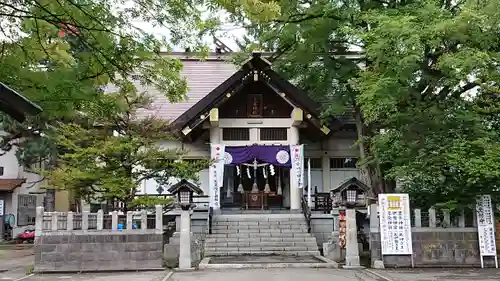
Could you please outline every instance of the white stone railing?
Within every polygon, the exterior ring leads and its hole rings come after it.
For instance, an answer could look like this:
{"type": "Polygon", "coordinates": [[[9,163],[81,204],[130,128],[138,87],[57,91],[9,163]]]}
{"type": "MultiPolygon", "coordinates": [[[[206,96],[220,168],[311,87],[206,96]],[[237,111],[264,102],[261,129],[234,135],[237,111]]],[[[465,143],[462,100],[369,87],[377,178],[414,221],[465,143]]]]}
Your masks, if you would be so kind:
{"type": "Polygon", "coordinates": [[[100,210],[96,213],[84,212],[80,213],[68,212],[44,212],[44,207],[37,207],[36,214],[35,228],[38,235],[43,232],[64,231],[76,231],[80,230],[85,231],[91,230],[98,231],[121,230],[143,230],[148,229],[148,220],[154,219],[154,222],[150,223],[151,228],[156,230],[163,231],[163,209],[160,204],[155,207],[155,215],[148,215],[146,211],[130,211],[123,215],[119,215],[116,210],[109,215],[100,210]]]}
{"type": "MultiPolygon", "coordinates": [[[[446,228],[477,229],[477,219],[475,210],[461,211],[453,216],[449,210],[445,209],[438,210],[434,208],[431,208],[425,211],[417,208],[411,210],[411,224],[413,228],[439,229],[446,228]]],[[[379,225],[378,216],[370,216],[370,227],[373,231],[378,232],[377,230],[379,225]]],[[[370,213],[378,214],[378,206],[374,204],[370,206],[370,213]]]]}

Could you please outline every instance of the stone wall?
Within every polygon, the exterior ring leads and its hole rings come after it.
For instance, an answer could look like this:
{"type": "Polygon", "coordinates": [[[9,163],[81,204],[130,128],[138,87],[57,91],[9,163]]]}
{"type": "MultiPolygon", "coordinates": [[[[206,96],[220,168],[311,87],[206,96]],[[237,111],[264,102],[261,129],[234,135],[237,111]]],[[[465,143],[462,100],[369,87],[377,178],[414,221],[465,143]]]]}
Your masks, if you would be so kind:
{"type": "Polygon", "coordinates": [[[109,229],[105,229],[104,216],[102,210],[95,214],[84,212],[80,215],[81,221],[77,224],[73,221],[75,213],[44,213],[43,207],[37,207],[36,228],[36,236],[34,248],[35,254],[34,272],[76,272],[161,269],[163,265],[163,211],[161,206],[156,206],[154,221],[154,229],[147,229],[147,212],[128,212],[124,223],[119,223],[117,211],[110,214],[111,223],[109,229]],[[95,223],[95,230],[88,226],[95,223]],[[89,217],[96,219],[91,224],[89,217]],[[123,229],[117,229],[120,224],[123,224],[123,229]],[[79,229],[75,230],[75,225],[79,225],[79,229]],[[139,214],[139,218],[134,219],[139,214]]]}
{"type": "Polygon", "coordinates": [[[45,233],[35,239],[35,264],[34,268],[35,272],[73,272],[96,271],[133,270],[159,269],[163,267],[163,259],[162,252],[163,240],[162,233],[154,230],[114,231],[109,230],[107,231],[80,231],[45,233]]]}
{"type": "MultiPolygon", "coordinates": [[[[412,228],[413,263],[415,267],[476,267],[480,266],[480,257],[478,236],[477,231],[471,228],[458,228],[436,229],[412,228]]],[[[371,233],[370,238],[372,241],[372,260],[383,260],[385,267],[412,267],[411,256],[393,256],[387,255],[381,256],[380,233],[371,233]]],[[[485,265],[495,261],[485,258],[485,265]]]]}
{"type": "Polygon", "coordinates": [[[311,216],[311,232],[316,238],[318,245],[318,247],[322,248],[324,243],[328,241],[331,236],[334,229],[334,222],[332,214],[314,214],[314,212],[311,216]]]}
{"type": "MultiPolygon", "coordinates": [[[[412,229],[413,267],[477,267],[481,266],[477,227],[474,221],[466,226],[465,217],[463,213],[455,220],[450,219],[450,214],[445,210],[441,216],[436,216],[436,210],[432,209],[428,212],[429,216],[427,221],[423,224],[421,217],[421,210],[415,209],[413,218],[412,229]]],[[[370,244],[372,265],[376,261],[383,261],[384,267],[412,267],[412,256],[397,255],[386,255],[382,256],[381,249],[380,232],[378,218],[375,216],[370,219],[370,244]]],[[[493,258],[484,258],[485,265],[495,264],[493,258]]],[[[372,214],[377,213],[376,204],[372,208],[372,214]]]]}

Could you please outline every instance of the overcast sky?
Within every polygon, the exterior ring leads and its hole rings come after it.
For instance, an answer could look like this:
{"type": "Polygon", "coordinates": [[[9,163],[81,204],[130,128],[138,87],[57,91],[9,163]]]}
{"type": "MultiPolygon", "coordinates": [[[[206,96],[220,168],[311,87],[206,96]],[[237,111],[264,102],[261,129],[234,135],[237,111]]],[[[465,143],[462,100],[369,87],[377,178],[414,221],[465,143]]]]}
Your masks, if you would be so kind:
{"type": "MultiPolygon", "coordinates": [[[[237,28],[232,24],[228,23],[221,26],[221,31],[217,33],[217,38],[225,44],[234,51],[236,51],[239,49],[236,43],[236,39],[240,39],[244,36],[245,32],[244,28],[237,28]]],[[[136,21],[131,23],[137,27],[160,38],[164,37],[168,38],[169,33],[168,28],[156,27],[151,24],[147,22],[141,21],[136,21]]],[[[228,14],[220,12],[219,17],[222,22],[228,22],[226,19],[228,14]]],[[[204,41],[208,44],[212,45],[213,41],[212,36],[207,36],[204,41]]],[[[175,47],[173,51],[185,51],[180,47],[175,47]]]]}

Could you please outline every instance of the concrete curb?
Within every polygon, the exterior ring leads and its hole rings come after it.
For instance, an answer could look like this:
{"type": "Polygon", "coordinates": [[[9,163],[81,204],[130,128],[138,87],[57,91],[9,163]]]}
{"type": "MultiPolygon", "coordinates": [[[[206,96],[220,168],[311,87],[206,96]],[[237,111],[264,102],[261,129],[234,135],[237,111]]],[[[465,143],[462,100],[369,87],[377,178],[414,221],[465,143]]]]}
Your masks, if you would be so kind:
{"type": "Polygon", "coordinates": [[[200,262],[198,266],[201,270],[201,268],[206,268],[206,267],[210,262],[211,258],[209,257],[205,257],[207,258],[203,258],[201,262],[200,262]]]}
{"type": "Polygon", "coordinates": [[[47,271],[41,270],[43,271],[36,270],[36,267],[33,271],[33,273],[38,274],[68,274],[95,273],[106,273],[135,272],[156,271],[164,271],[167,269],[162,267],[163,268],[146,268],[136,269],[106,270],[75,270],[67,271],[69,270],[63,271],[65,270],[57,271],[51,270],[47,271]]]}
{"type": "Polygon", "coordinates": [[[384,276],[379,273],[372,271],[374,270],[369,269],[366,269],[362,271],[366,273],[367,273],[367,274],[372,276],[383,280],[384,281],[394,281],[394,280],[388,277],[384,276]]]}
{"type": "Polygon", "coordinates": [[[258,269],[279,268],[337,268],[334,264],[320,263],[279,263],[259,264],[216,264],[200,265],[200,269],[258,269]]]}
{"type": "Polygon", "coordinates": [[[319,256],[315,256],[315,258],[324,262],[328,264],[331,264],[335,266],[334,268],[339,268],[339,264],[336,262],[323,256],[317,255],[319,256]]]}
{"type": "Polygon", "coordinates": [[[173,271],[169,271],[161,280],[162,281],[166,281],[171,277],[174,272],[173,271]]]}
{"type": "Polygon", "coordinates": [[[14,281],[20,281],[26,279],[35,275],[35,274],[32,273],[32,274],[27,275],[17,279],[14,279],[14,281]]]}
{"type": "Polygon", "coordinates": [[[199,269],[256,269],[279,268],[338,268],[339,264],[325,257],[321,256],[313,256],[319,260],[324,262],[322,263],[265,263],[243,264],[210,264],[211,257],[204,258],[199,264],[199,269]]]}

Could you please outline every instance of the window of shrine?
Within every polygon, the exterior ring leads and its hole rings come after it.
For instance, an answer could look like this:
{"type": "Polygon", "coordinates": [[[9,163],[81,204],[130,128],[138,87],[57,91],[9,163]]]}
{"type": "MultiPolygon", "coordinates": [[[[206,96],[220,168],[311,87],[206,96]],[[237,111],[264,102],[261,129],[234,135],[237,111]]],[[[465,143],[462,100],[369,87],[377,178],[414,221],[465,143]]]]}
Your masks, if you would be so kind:
{"type": "Polygon", "coordinates": [[[225,141],[246,141],[250,140],[250,133],[249,128],[223,128],[222,131],[222,139],[225,141]]]}
{"type": "Polygon", "coordinates": [[[355,169],[358,160],[357,158],[349,157],[333,157],[335,158],[330,158],[330,169],[355,169]]]}
{"type": "Polygon", "coordinates": [[[261,128],[260,131],[260,140],[265,141],[285,141],[287,140],[287,136],[288,128],[261,128]]]}

